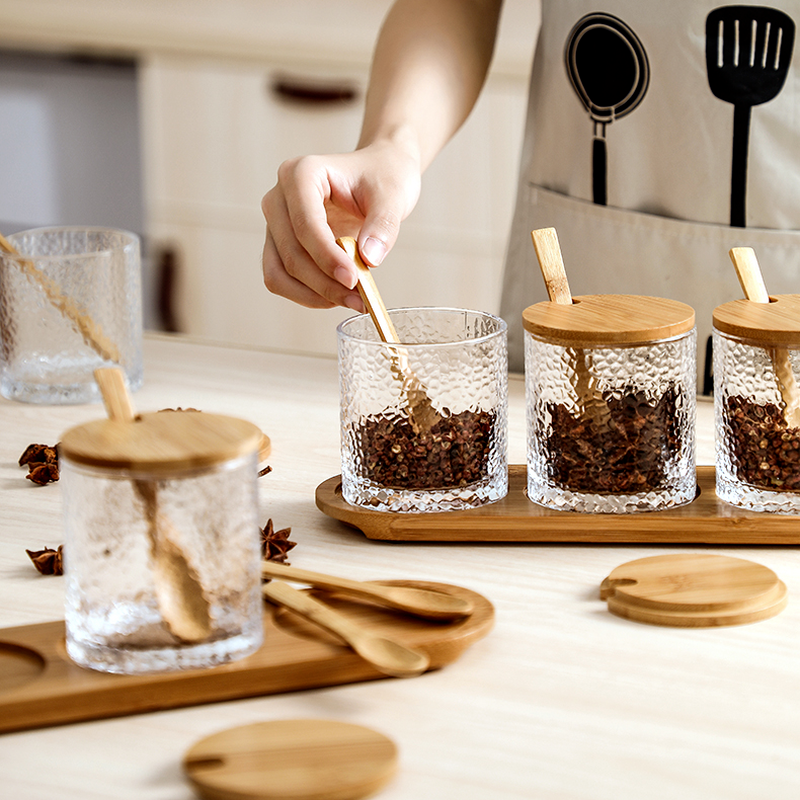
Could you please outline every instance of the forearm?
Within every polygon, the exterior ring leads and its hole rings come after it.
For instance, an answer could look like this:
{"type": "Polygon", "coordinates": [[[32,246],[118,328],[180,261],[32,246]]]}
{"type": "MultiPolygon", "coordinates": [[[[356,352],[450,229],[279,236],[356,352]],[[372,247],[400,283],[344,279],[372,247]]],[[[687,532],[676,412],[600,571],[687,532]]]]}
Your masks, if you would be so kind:
{"type": "Polygon", "coordinates": [[[382,141],[392,141],[418,160],[422,172],[467,117],[482,88],[492,56],[502,0],[398,0],[389,13],[380,34],[373,63],[359,148],[382,141]]]}

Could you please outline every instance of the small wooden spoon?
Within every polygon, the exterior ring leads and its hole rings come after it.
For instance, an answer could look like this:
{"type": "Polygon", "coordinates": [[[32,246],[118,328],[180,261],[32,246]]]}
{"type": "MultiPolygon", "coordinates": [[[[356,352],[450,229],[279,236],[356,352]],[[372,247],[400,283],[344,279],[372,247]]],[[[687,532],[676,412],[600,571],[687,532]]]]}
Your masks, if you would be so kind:
{"type": "MultiPolygon", "coordinates": [[[[442,417],[433,407],[432,402],[424,386],[418,377],[409,367],[406,352],[399,348],[392,348],[392,372],[402,382],[403,390],[406,394],[409,420],[415,433],[427,433],[442,417]]],[[[368,266],[363,262],[358,251],[356,240],[351,237],[340,237],[336,242],[352,259],[356,267],[358,278],[357,288],[383,342],[390,344],[401,344],[398,335],[381,297],[368,266]]]]}
{"type": "MultiPolygon", "coordinates": [[[[57,283],[38,269],[31,260],[23,259],[18,262],[21,268],[29,277],[35,283],[39,286],[51,304],[60,311],[89,346],[103,359],[118,363],[120,359],[119,349],[104,334],[100,326],[93,320],[77,305],[73,299],[63,294],[57,283]]],[[[20,259],[21,255],[4,236],[0,233],[0,249],[20,259]]]]}
{"type": "MultiPolygon", "coordinates": [[[[159,512],[156,487],[152,481],[134,480],[133,485],[144,503],[151,548],[152,568],[156,596],[163,619],[172,633],[184,642],[197,642],[205,640],[211,633],[211,619],[208,600],[196,571],[189,564],[184,553],[175,540],[175,532],[171,522],[159,512]]],[[[135,425],[136,416],[122,371],[117,368],[98,368],[94,374],[102,394],[107,413],[111,420],[135,425]]]]}
{"type": "MultiPolygon", "coordinates": [[[[531,235],[550,301],[558,304],[572,305],[573,301],[566,274],[557,234],[554,228],[532,230],[531,235]]],[[[599,429],[604,430],[608,428],[610,417],[609,409],[601,393],[598,389],[596,380],[586,362],[586,353],[581,349],[575,348],[576,357],[574,386],[580,407],[585,415],[593,419],[599,429]]]]}
{"type": "Polygon", "coordinates": [[[360,625],[305,592],[300,591],[281,581],[274,580],[262,585],[262,595],[272,602],[288,608],[339,637],[359,655],[383,673],[396,677],[412,677],[423,673],[430,665],[429,657],[424,653],[410,649],[391,639],[373,634],[360,625]]]}
{"type": "Polygon", "coordinates": [[[262,561],[262,576],[307,584],[315,587],[342,592],[371,599],[384,606],[425,618],[446,620],[462,618],[471,614],[474,609],[471,603],[466,600],[437,591],[413,587],[394,586],[368,582],[361,582],[319,573],[269,561],[262,561]]]}
{"type": "MultiPolygon", "coordinates": [[[[792,369],[789,353],[785,348],[774,347],[768,350],[784,405],[784,419],[788,427],[800,427],[800,393],[792,369]]],[[[770,300],[754,250],[748,247],[738,247],[730,249],[729,253],[746,298],[752,302],[769,304],[770,300]]]]}

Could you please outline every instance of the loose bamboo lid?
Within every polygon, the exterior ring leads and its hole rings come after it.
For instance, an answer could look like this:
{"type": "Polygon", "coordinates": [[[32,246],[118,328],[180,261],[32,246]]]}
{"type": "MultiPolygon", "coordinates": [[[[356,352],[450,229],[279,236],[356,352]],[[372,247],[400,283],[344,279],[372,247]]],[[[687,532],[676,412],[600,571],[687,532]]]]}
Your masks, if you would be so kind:
{"type": "Polygon", "coordinates": [[[135,422],[122,422],[109,419],[100,419],[72,428],[65,433],[59,444],[59,452],[68,459],[87,466],[142,472],[170,473],[209,467],[257,451],[263,435],[257,426],[241,419],[202,412],[184,412],[162,411],[138,415],[135,422]]]}
{"type": "Polygon", "coordinates": [[[621,344],[625,345],[644,344],[674,337],[691,331],[695,323],[694,310],[686,304],[668,299],[634,295],[585,295],[573,297],[572,305],[545,301],[528,307],[523,313],[523,326],[528,332],[543,339],[584,346],[621,344]]]}
{"type": "Polygon", "coordinates": [[[770,303],[758,303],[743,298],[718,306],[713,313],[713,325],[719,331],[739,338],[767,344],[782,345],[786,347],[800,346],[800,294],[770,296],[770,303]]]}

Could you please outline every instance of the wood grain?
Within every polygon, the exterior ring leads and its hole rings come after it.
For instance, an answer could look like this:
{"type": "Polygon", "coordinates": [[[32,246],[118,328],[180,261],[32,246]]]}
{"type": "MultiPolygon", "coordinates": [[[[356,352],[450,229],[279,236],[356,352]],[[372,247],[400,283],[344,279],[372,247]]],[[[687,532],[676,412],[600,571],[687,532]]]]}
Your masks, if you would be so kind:
{"type": "Polygon", "coordinates": [[[657,543],[800,544],[800,516],[769,514],[736,508],[719,499],[715,491],[715,469],[710,466],[697,467],[699,493],[692,503],[670,510],[624,514],[593,514],[547,509],[528,500],[526,493],[526,465],[510,465],[509,470],[509,490],[506,497],[495,503],[465,511],[421,514],[404,514],[374,511],[349,505],[341,498],[341,476],[332,477],[318,486],[316,494],[317,507],[324,513],[360,530],[370,539],[401,541],[657,543]]]}
{"type": "MultiPolygon", "coordinates": [[[[0,733],[219,701],[376,679],[387,677],[316,626],[287,611],[266,606],[264,616],[264,644],[255,654],[235,662],[210,669],[145,675],[115,675],[83,669],[72,662],[65,652],[63,621],[0,630],[0,687],[4,687],[7,668],[18,682],[21,665],[28,670],[31,680],[8,691],[0,691],[0,733]],[[37,663],[45,665],[38,672],[37,663]]],[[[337,610],[377,634],[385,634],[428,655],[431,669],[438,669],[456,660],[469,645],[486,635],[493,625],[494,609],[486,598],[465,588],[445,584],[415,581],[388,581],[389,585],[404,585],[448,592],[471,601],[476,611],[469,617],[453,623],[434,623],[327,593],[321,596],[337,610]]]]}
{"type": "Polygon", "coordinates": [[[646,344],[687,333],[695,326],[694,309],[683,303],[667,299],[635,295],[606,294],[574,296],[572,305],[546,301],[527,307],[523,313],[523,327],[529,332],[539,337],[569,346],[595,347],[606,345],[633,345],[646,344]]]}
{"type": "Polygon", "coordinates": [[[388,783],[398,770],[398,753],[396,745],[385,735],[363,726],[331,720],[315,719],[293,719],[254,723],[218,732],[198,741],[186,754],[183,761],[184,772],[201,797],[213,800],[354,800],[371,795],[388,783]]]}
{"type": "Polygon", "coordinates": [[[749,623],[773,617],[785,608],[787,601],[787,588],[772,570],[749,560],[713,554],[684,553],[655,556],[628,562],[613,570],[601,584],[600,597],[607,601],[609,610],[616,615],[640,622],[677,627],[714,627],[749,623]]]}

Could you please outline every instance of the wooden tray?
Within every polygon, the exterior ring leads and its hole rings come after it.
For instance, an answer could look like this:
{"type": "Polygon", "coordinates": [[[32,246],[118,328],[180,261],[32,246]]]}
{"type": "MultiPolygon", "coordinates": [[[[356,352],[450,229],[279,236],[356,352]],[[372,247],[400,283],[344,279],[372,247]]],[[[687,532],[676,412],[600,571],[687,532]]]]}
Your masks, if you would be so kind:
{"type": "MultiPolygon", "coordinates": [[[[265,603],[264,624],[265,642],[258,652],[242,660],[209,669],[137,676],[107,674],[78,667],[66,654],[63,620],[0,630],[0,733],[242,698],[384,678],[386,677],[331,635],[289,611],[265,603]]],[[[469,589],[438,583],[390,580],[386,583],[436,589],[472,600],[475,610],[471,617],[455,622],[432,622],[328,593],[315,592],[329,603],[373,630],[428,653],[433,670],[455,661],[470,644],[486,635],[492,627],[495,612],[489,600],[469,589]]]]}
{"type": "Polygon", "coordinates": [[[374,511],[350,505],[342,499],[340,475],[329,479],[317,487],[316,504],[323,513],[359,529],[370,539],[401,541],[651,543],[757,544],[800,544],[800,516],[747,511],[730,505],[717,497],[715,490],[715,470],[711,465],[697,468],[698,495],[692,503],[672,510],[624,514],[594,514],[546,509],[528,500],[526,493],[526,465],[511,465],[509,469],[509,493],[504,499],[485,506],[464,511],[418,514],[408,514],[374,511]]]}

